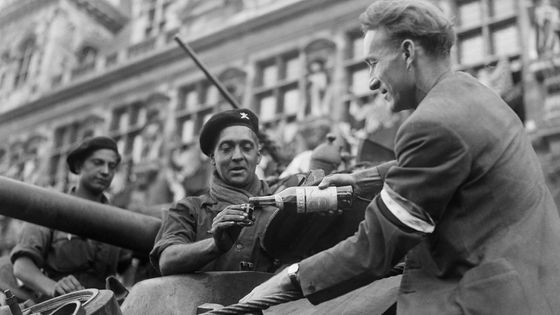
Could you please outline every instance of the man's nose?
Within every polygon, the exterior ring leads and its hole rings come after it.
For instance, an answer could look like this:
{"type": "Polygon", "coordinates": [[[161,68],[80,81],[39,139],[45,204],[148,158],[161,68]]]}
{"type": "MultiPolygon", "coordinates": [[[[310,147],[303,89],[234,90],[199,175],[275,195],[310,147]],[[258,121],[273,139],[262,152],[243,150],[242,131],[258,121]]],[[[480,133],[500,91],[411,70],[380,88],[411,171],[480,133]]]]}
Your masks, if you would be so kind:
{"type": "Polygon", "coordinates": [[[108,164],[103,164],[100,168],[101,173],[104,174],[109,174],[110,168],[108,164]]]}
{"type": "Polygon", "coordinates": [[[370,85],[369,86],[370,90],[374,91],[375,90],[379,89],[381,85],[381,82],[377,79],[372,79],[374,80],[370,81],[370,85]]]}
{"type": "Polygon", "coordinates": [[[242,158],[241,149],[239,146],[236,146],[233,151],[232,158],[233,159],[240,159],[242,158]]]}

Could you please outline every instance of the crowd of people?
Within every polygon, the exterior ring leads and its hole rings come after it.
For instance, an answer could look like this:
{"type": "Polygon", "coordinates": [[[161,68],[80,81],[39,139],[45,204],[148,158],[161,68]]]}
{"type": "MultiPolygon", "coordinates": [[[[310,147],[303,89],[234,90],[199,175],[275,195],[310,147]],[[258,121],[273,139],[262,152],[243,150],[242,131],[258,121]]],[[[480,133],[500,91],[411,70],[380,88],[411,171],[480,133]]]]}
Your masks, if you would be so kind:
{"type": "MultiPolygon", "coordinates": [[[[340,171],[340,150],[331,139],[307,155],[309,165],[272,182],[259,177],[257,167],[262,158],[258,116],[248,109],[237,109],[215,113],[203,126],[198,141],[213,170],[207,193],[195,196],[188,196],[174,203],[163,213],[161,226],[149,260],[162,276],[203,271],[258,271],[276,273],[274,277],[257,287],[241,301],[246,301],[296,289],[312,303],[321,303],[386,276],[396,264],[404,260],[405,268],[396,304],[397,314],[555,314],[560,307],[556,294],[560,287],[560,217],[547,186],[537,157],[518,117],[497,94],[468,74],[452,70],[450,51],[456,40],[452,22],[434,5],[425,0],[376,0],[359,16],[364,32],[364,57],[370,68],[368,84],[371,90],[378,91],[394,112],[409,110],[413,111],[396,133],[394,160],[360,170],[340,171]],[[317,185],[322,189],[331,186],[353,185],[356,198],[369,199],[363,220],[352,236],[334,246],[286,267],[261,245],[267,226],[276,208],[267,206],[250,216],[245,207],[250,197],[270,195],[287,186],[317,185]],[[372,187],[382,184],[382,190],[371,199],[372,187]]],[[[17,245],[10,254],[15,277],[40,298],[48,298],[87,287],[103,288],[105,277],[124,271],[133,257],[129,251],[44,227],[26,225],[17,245]]],[[[70,171],[78,175],[78,183],[69,193],[80,198],[103,203],[109,202],[104,194],[110,185],[120,160],[120,154],[113,140],[105,136],[86,140],[69,154],[67,161],[70,171]]]]}

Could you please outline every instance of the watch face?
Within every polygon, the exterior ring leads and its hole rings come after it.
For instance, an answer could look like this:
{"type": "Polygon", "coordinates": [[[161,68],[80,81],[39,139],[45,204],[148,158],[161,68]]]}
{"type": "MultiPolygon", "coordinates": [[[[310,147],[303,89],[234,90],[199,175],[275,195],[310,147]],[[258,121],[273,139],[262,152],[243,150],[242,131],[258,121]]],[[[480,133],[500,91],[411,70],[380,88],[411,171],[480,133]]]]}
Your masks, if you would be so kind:
{"type": "Polygon", "coordinates": [[[292,284],[293,287],[300,290],[301,292],[301,285],[299,281],[297,273],[298,273],[299,267],[299,263],[298,265],[297,263],[290,266],[289,266],[287,271],[289,279],[292,284]]]}
{"type": "Polygon", "coordinates": [[[288,274],[292,275],[293,273],[294,275],[298,272],[299,268],[299,264],[293,264],[289,266],[287,272],[288,270],[288,274]]]}

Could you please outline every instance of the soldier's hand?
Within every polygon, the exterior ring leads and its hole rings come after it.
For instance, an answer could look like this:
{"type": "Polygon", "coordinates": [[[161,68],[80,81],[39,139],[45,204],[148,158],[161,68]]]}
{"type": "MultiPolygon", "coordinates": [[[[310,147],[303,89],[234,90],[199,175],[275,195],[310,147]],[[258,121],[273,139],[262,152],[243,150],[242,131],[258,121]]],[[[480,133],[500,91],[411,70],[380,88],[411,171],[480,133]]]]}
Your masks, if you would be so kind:
{"type": "Polygon", "coordinates": [[[350,185],[354,186],[356,181],[353,175],[351,174],[342,173],[340,174],[335,174],[329,175],[323,178],[323,179],[319,184],[318,186],[321,190],[330,186],[343,186],[350,185]]]}
{"type": "Polygon", "coordinates": [[[57,296],[84,289],[83,285],[72,275],[67,275],[69,276],[64,277],[55,283],[53,296],[57,296]]]}
{"type": "Polygon", "coordinates": [[[223,210],[214,218],[210,232],[212,233],[216,246],[220,251],[224,252],[230,249],[237,239],[242,228],[254,224],[249,218],[248,215],[244,210],[246,205],[230,205],[223,210]]]}

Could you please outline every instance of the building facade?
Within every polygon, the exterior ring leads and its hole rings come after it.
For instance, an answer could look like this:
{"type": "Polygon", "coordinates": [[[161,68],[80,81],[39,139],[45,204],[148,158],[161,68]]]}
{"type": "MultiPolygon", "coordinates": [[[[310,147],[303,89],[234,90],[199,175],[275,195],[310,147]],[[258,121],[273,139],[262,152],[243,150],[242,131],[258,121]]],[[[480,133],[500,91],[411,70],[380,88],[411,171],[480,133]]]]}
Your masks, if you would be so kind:
{"type": "MultiPolygon", "coordinates": [[[[223,84],[240,106],[250,108],[259,114],[264,130],[279,149],[282,160],[287,161],[323,141],[325,134],[315,135],[318,126],[328,126],[327,130],[337,134],[356,163],[375,158],[380,150],[391,151],[394,134],[407,113],[391,114],[382,100],[367,89],[367,66],[362,60],[362,35],[357,18],[371,0],[206,0],[22,0],[5,2],[0,9],[0,33],[4,40],[0,45],[0,174],[35,184],[64,190],[74,182],[65,165],[65,156],[70,148],[85,137],[104,134],[116,139],[124,159],[113,186],[114,201],[121,206],[146,212],[189,194],[197,194],[206,187],[209,170],[208,163],[198,149],[197,136],[204,121],[214,112],[232,107],[176,42],[175,35],[191,47],[207,67],[223,84]]],[[[459,39],[452,55],[457,68],[471,73],[499,92],[525,123],[555,191],[557,185],[555,156],[560,153],[558,142],[558,81],[558,5],[554,1],[500,0],[434,1],[455,20],[459,39]]],[[[274,173],[263,164],[263,177],[274,173]]]]}

